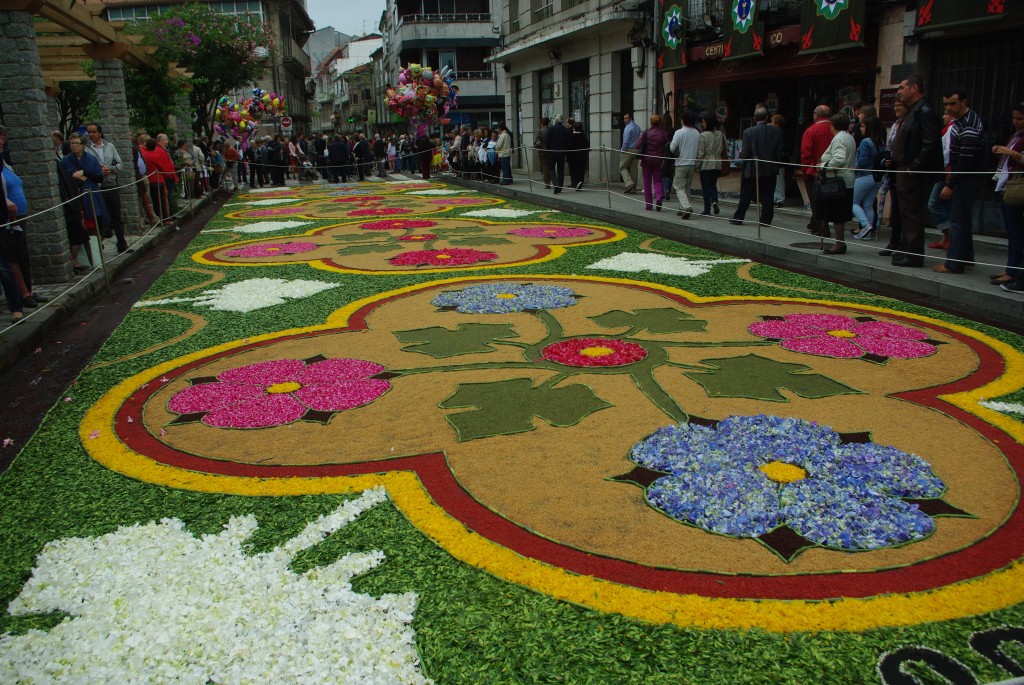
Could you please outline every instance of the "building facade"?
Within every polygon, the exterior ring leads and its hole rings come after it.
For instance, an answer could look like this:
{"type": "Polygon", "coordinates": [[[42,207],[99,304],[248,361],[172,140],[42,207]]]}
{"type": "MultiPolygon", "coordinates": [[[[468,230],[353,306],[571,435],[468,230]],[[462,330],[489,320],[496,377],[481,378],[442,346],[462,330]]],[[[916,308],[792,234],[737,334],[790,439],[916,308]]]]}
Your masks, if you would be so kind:
{"type": "MultiPolygon", "coordinates": [[[[458,108],[450,111],[451,127],[466,126],[474,128],[483,125],[492,126],[505,120],[505,71],[487,61],[493,51],[499,47],[501,38],[501,0],[388,0],[380,25],[384,43],[380,67],[383,89],[394,85],[398,73],[411,62],[438,68],[450,67],[455,73],[455,81],[458,85],[458,108]]],[[[380,125],[396,130],[404,128],[405,122],[380,108],[380,125]]]]}
{"type": "MultiPolygon", "coordinates": [[[[312,95],[307,87],[307,80],[311,75],[310,60],[303,47],[315,27],[306,10],[304,0],[229,0],[214,2],[202,2],[216,11],[233,14],[253,14],[270,27],[275,39],[275,50],[266,52],[267,68],[264,78],[253,86],[285,96],[288,103],[288,114],[292,118],[296,132],[310,131],[310,115],[312,95]]],[[[104,6],[102,14],[111,23],[151,20],[174,6],[185,4],[184,0],[87,0],[87,4],[104,6]]],[[[249,92],[237,92],[226,96],[235,99],[251,96],[249,92]]]]}
{"type": "MultiPolygon", "coordinates": [[[[560,115],[581,122],[591,144],[589,171],[591,180],[618,179],[618,151],[621,143],[622,115],[629,112],[644,128],[651,114],[661,111],[657,90],[658,75],[653,62],[652,40],[654,3],[646,0],[502,0],[502,43],[489,60],[506,74],[505,102],[506,117],[522,145],[532,146],[542,118],[560,115]]],[[[538,161],[535,156],[519,161],[535,168],[538,161]]]]}

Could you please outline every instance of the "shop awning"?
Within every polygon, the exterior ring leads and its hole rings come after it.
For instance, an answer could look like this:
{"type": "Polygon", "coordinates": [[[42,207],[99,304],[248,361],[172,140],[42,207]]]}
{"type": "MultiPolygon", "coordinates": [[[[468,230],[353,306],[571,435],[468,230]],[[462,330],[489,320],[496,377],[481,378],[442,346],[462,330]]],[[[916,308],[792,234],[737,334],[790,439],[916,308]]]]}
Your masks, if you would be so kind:
{"type": "Polygon", "coordinates": [[[915,24],[915,32],[919,34],[971,26],[996,21],[1005,18],[1007,10],[1007,0],[918,0],[915,24]]]}

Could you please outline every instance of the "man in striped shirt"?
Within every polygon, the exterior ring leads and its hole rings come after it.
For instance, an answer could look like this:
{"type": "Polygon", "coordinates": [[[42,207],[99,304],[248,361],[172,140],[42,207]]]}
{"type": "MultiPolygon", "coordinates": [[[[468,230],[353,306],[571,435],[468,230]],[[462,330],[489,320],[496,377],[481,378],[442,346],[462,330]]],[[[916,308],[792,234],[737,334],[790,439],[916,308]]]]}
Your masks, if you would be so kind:
{"type": "Polygon", "coordinates": [[[951,201],[950,230],[950,242],[945,263],[936,265],[933,270],[940,273],[961,274],[974,260],[972,232],[972,206],[983,177],[979,172],[986,170],[989,155],[984,138],[983,124],[979,115],[968,106],[967,96],[963,89],[953,89],[944,93],[943,102],[945,113],[953,117],[947,171],[945,178],[945,186],[939,194],[943,201],[951,201]]]}

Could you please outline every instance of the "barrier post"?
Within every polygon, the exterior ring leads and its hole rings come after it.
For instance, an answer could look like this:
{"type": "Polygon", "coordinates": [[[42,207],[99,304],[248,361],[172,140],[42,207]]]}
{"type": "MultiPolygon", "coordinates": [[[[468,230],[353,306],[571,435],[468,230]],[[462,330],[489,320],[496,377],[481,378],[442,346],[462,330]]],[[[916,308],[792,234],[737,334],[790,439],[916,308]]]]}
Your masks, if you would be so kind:
{"type": "Polygon", "coordinates": [[[606,198],[609,209],[612,207],[611,201],[610,178],[610,163],[608,159],[608,148],[602,145],[602,160],[604,168],[604,172],[606,183],[606,198]]]}
{"type": "MultiPolygon", "coordinates": [[[[762,210],[761,202],[760,185],[759,160],[758,158],[754,158],[755,168],[755,192],[757,200],[758,213],[757,222],[757,238],[761,240],[761,225],[760,218],[762,210]]],[[[741,179],[741,185],[742,183],[742,177],[741,179]]]]}
{"type": "MultiPolygon", "coordinates": [[[[98,251],[101,267],[104,274],[108,296],[111,296],[111,285],[106,263],[100,226],[94,200],[93,192],[89,190],[88,197],[92,210],[92,214],[94,218],[94,223],[96,230],[96,238],[98,246],[98,251]]],[[[90,239],[89,249],[91,252],[91,237],[90,239]]]]}
{"type": "Polygon", "coordinates": [[[533,187],[532,172],[530,166],[530,158],[535,148],[526,148],[526,146],[522,146],[524,150],[528,150],[524,156],[527,175],[529,187],[529,192],[533,193],[533,187]]]}

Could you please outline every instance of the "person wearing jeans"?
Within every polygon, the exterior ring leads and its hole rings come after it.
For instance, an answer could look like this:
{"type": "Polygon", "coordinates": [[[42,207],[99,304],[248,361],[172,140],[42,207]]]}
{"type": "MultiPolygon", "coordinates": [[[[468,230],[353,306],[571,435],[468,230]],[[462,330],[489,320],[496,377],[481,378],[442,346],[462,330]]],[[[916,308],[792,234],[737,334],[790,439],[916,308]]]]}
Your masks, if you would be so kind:
{"type": "Polygon", "coordinates": [[[857,153],[852,212],[854,218],[860,226],[860,231],[855,234],[854,238],[864,240],[871,239],[876,235],[877,223],[874,209],[875,199],[882,180],[875,180],[875,169],[885,145],[885,131],[877,116],[868,115],[863,118],[859,125],[863,136],[858,148],[857,153]]]}
{"type": "Polygon", "coordinates": [[[701,116],[699,122],[701,131],[698,144],[697,164],[701,185],[704,206],[701,215],[719,214],[717,182],[721,174],[722,160],[725,150],[725,135],[717,130],[717,121],[714,116],[706,114],[701,116]]]}

